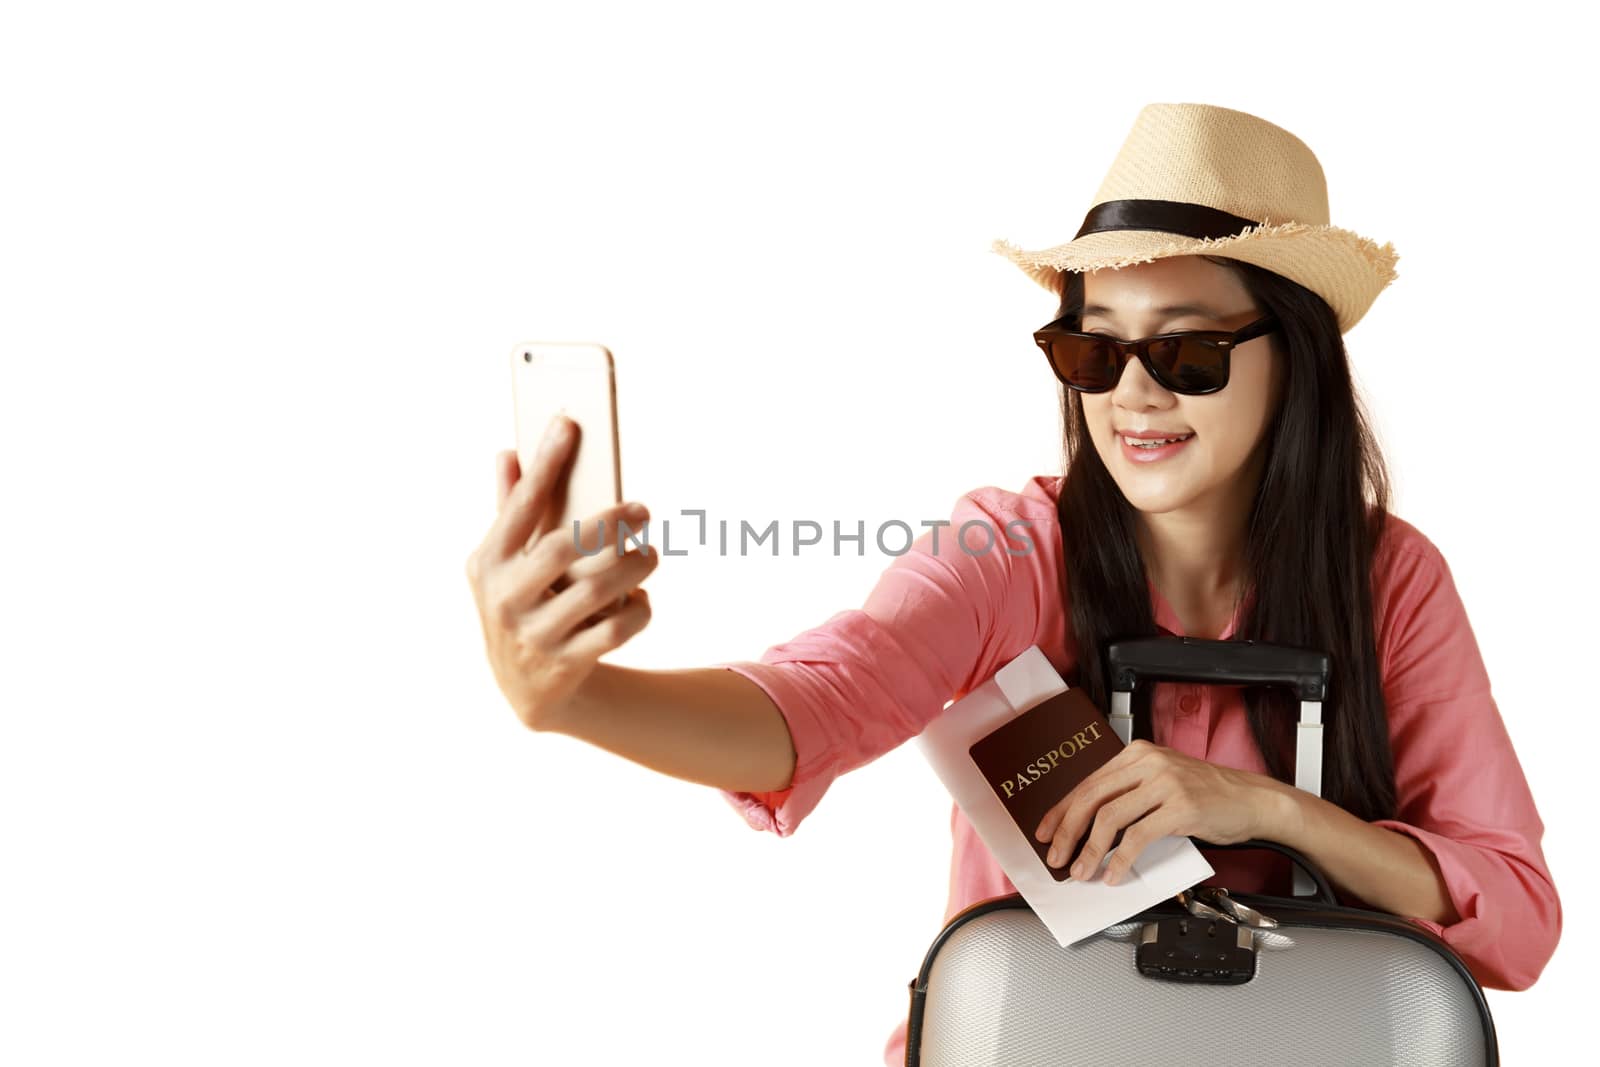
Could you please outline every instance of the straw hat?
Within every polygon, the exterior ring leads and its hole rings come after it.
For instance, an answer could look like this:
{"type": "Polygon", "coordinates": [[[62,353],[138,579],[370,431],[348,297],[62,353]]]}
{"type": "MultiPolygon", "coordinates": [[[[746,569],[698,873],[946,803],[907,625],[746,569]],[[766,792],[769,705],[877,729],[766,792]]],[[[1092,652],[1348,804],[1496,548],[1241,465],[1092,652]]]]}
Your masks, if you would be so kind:
{"type": "Polygon", "coordinates": [[[1212,105],[1157,103],[1142,108],[1075,238],[1041,251],[1025,251],[998,239],[992,249],[1011,260],[1047,289],[1060,293],[1062,272],[1116,268],[1178,255],[1209,254],[1245,261],[1287,277],[1323,297],[1335,312],[1341,332],[1348,332],[1364,315],[1380,291],[1396,277],[1394,249],[1330,224],[1324,171],[1310,149],[1292,133],[1253,115],[1212,105]]]}

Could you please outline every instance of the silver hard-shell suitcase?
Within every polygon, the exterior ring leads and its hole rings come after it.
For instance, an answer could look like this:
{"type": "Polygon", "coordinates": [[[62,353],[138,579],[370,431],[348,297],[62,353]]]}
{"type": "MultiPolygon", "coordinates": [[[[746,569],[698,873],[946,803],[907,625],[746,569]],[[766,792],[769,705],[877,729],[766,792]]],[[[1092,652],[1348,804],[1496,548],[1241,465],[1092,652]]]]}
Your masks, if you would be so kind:
{"type": "MultiPolygon", "coordinates": [[[[952,917],[930,947],[911,987],[907,1067],[1053,1067],[1225,1062],[1236,1067],[1348,1067],[1355,1064],[1496,1065],[1498,1058],[1494,1026],[1483,991],[1459,956],[1430,932],[1397,916],[1339,905],[1325,878],[1301,855],[1277,843],[1258,841],[1223,847],[1196,841],[1204,849],[1272,849],[1296,861],[1294,897],[1190,892],[1063,949],[1019,894],[981,902],[952,917]],[[1252,925],[1257,914],[1276,926],[1252,925]]],[[[1113,726],[1126,744],[1131,734],[1131,695],[1141,681],[1294,686],[1302,700],[1295,785],[1320,795],[1322,759],[1320,710],[1330,670],[1326,654],[1263,643],[1153,637],[1110,645],[1113,726]]]]}

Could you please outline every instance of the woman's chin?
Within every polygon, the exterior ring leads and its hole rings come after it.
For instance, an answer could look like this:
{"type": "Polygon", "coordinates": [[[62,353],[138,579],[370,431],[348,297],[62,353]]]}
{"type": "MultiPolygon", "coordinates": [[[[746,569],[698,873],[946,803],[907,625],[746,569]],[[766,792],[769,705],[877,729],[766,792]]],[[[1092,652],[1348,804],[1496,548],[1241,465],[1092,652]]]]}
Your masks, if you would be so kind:
{"type": "Polygon", "coordinates": [[[1190,501],[1194,495],[1181,486],[1152,484],[1142,479],[1134,478],[1119,481],[1119,488],[1132,507],[1143,513],[1160,514],[1178,510],[1190,501]]]}

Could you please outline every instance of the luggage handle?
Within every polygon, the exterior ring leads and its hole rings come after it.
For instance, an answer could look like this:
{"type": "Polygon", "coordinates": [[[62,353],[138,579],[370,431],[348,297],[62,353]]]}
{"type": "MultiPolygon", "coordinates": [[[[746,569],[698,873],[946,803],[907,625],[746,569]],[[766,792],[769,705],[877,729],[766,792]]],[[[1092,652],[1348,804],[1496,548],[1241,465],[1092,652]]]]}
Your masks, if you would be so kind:
{"type": "Polygon", "coordinates": [[[1191,837],[1191,842],[1200,850],[1234,851],[1239,850],[1266,850],[1275,852],[1288,858],[1294,865],[1295,884],[1294,895],[1297,899],[1309,896],[1318,903],[1336,907],[1339,903],[1330,883],[1321,871],[1303,854],[1294,848],[1277,842],[1260,839],[1254,839],[1232,844],[1217,844],[1191,837]]]}
{"type": "MultiPolygon", "coordinates": [[[[1296,739],[1295,786],[1315,796],[1321,796],[1323,757],[1321,702],[1325,699],[1331,672],[1331,657],[1325,653],[1299,647],[1255,641],[1226,641],[1186,637],[1148,637],[1113,642],[1107,647],[1111,695],[1110,724],[1124,744],[1130,743],[1132,731],[1131,696],[1140,681],[1186,681],[1207,684],[1272,685],[1291,687],[1300,698],[1300,715],[1296,739]]],[[[1294,895],[1300,897],[1325,888],[1326,882],[1308,877],[1309,864],[1296,853],[1290,857],[1295,860],[1294,895]]],[[[1272,843],[1255,846],[1283,850],[1272,843]]]]}
{"type": "Polygon", "coordinates": [[[1326,653],[1290,646],[1254,641],[1227,641],[1181,637],[1155,637],[1115,641],[1108,648],[1112,692],[1131,692],[1140,680],[1188,681],[1211,684],[1281,685],[1294,688],[1302,701],[1321,703],[1325,698],[1331,671],[1331,659],[1326,653]]]}

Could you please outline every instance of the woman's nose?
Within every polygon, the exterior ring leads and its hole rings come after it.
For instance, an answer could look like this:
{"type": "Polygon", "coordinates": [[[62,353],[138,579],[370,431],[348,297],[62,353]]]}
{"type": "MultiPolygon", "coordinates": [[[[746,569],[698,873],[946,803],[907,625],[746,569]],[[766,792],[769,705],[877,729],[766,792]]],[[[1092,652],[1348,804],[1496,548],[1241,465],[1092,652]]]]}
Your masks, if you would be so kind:
{"type": "Polygon", "coordinates": [[[1150,377],[1142,363],[1137,357],[1130,357],[1123,369],[1118,383],[1113,391],[1112,400],[1119,406],[1135,410],[1168,407],[1175,401],[1174,395],[1150,377]]]}

